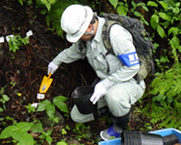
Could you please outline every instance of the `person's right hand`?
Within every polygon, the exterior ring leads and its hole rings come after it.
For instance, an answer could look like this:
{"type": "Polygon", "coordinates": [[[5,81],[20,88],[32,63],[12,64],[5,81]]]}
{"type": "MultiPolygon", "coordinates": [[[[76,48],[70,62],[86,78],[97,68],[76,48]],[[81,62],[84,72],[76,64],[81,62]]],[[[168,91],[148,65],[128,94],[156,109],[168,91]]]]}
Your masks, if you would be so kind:
{"type": "Polygon", "coordinates": [[[48,66],[48,72],[47,72],[49,76],[49,73],[53,74],[56,70],[57,70],[58,66],[52,62],[50,62],[48,66]]]}

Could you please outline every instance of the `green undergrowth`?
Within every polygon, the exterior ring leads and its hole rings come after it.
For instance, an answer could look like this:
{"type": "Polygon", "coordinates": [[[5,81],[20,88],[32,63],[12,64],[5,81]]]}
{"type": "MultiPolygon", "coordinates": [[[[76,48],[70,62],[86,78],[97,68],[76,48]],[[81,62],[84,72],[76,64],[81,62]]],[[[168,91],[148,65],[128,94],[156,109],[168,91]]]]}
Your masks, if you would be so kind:
{"type": "MultiPolygon", "coordinates": [[[[154,78],[149,85],[149,92],[146,92],[143,98],[139,101],[140,105],[139,113],[147,116],[150,120],[151,124],[145,123],[145,129],[148,130],[166,128],[176,128],[181,130],[181,124],[179,120],[181,117],[181,88],[180,90],[181,82],[181,67],[180,63],[181,43],[181,2],[174,0],[165,0],[159,1],[159,0],[137,3],[133,1],[131,3],[127,0],[120,1],[116,0],[109,0],[110,4],[117,13],[121,15],[133,16],[141,20],[141,21],[150,31],[150,36],[156,48],[153,52],[154,56],[154,61],[157,69],[154,78]],[[145,104],[143,100],[149,100],[145,104]],[[146,14],[150,17],[145,17],[146,14]]],[[[21,144],[27,144],[32,145],[36,143],[33,137],[32,133],[38,133],[41,143],[46,142],[51,145],[52,140],[51,136],[52,132],[51,130],[47,132],[43,131],[41,121],[25,122],[18,122],[14,121],[13,124],[8,126],[4,120],[8,118],[8,116],[0,117],[0,123],[5,129],[1,132],[0,139],[5,139],[9,138],[10,142],[21,144]],[[30,140],[27,142],[23,139],[30,140]],[[22,134],[25,138],[21,138],[22,134]]],[[[30,6],[36,3],[36,8],[41,8],[41,14],[45,15],[48,28],[64,39],[63,32],[60,27],[60,19],[62,13],[67,6],[74,3],[87,4],[87,0],[78,0],[80,1],[73,0],[69,1],[63,0],[22,0],[18,0],[22,6],[30,6]]],[[[54,115],[55,107],[59,107],[62,112],[69,113],[65,101],[67,99],[60,97],[52,102],[44,99],[37,110],[29,105],[26,107],[29,113],[34,113],[40,111],[45,111],[52,121],[57,122],[57,119],[54,115]]],[[[29,43],[19,36],[17,38],[10,41],[12,45],[10,51],[16,52],[22,47],[18,47],[29,43]]],[[[1,88],[0,95],[0,101],[1,105],[0,110],[1,115],[6,109],[6,105],[9,100],[9,96],[4,93],[4,88],[1,88]]],[[[84,134],[84,137],[82,133],[89,128],[82,125],[77,125],[73,132],[77,135],[77,139],[85,138],[89,138],[88,134],[84,134]]],[[[95,9],[101,5],[97,0],[88,4],[95,9]]],[[[68,130],[68,127],[62,130],[62,134],[66,134],[68,130]]],[[[66,141],[61,141],[56,144],[67,144],[66,141]]]]}

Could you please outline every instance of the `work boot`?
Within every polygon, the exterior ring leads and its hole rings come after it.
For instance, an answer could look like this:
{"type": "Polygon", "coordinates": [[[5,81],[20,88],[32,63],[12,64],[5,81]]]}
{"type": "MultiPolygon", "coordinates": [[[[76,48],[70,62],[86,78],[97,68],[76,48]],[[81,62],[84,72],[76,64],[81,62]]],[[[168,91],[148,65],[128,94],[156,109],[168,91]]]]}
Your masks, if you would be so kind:
{"type": "Polygon", "coordinates": [[[122,130],[121,128],[118,132],[116,131],[115,130],[112,125],[111,127],[100,132],[100,137],[104,140],[106,141],[107,140],[120,137],[122,130]]]}
{"type": "Polygon", "coordinates": [[[130,110],[127,114],[121,117],[116,117],[112,115],[111,116],[111,121],[112,119],[113,126],[112,126],[109,128],[100,132],[100,135],[103,140],[107,140],[120,137],[121,134],[123,130],[125,130],[127,127],[127,125],[129,121],[130,117],[130,112],[131,112],[130,110]]]}

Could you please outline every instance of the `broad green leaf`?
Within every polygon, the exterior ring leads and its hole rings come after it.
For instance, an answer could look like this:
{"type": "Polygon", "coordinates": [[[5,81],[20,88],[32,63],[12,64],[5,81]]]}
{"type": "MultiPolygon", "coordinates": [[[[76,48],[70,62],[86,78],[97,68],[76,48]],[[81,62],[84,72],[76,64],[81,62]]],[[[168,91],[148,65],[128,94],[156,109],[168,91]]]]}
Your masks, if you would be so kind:
{"type": "Polygon", "coordinates": [[[159,101],[159,102],[163,100],[164,100],[165,96],[162,94],[160,94],[156,96],[153,98],[153,101],[159,101]]]}
{"type": "Polygon", "coordinates": [[[19,130],[27,131],[30,130],[30,129],[33,125],[33,123],[25,122],[21,122],[17,124],[16,129],[19,130]]]}
{"type": "Polygon", "coordinates": [[[180,9],[178,7],[174,7],[176,8],[172,8],[174,9],[172,10],[174,14],[179,14],[180,13],[180,9]]]}
{"type": "Polygon", "coordinates": [[[55,103],[54,103],[60,110],[66,113],[69,113],[67,105],[63,102],[57,102],[55,103]]]}
{"type": "Polygon", "coordinates": [[[42,4],[46,4],[47,2],[47,0],[40,0],[42,4]]]}
{"type": "Polygon", "coordinates": [[[179,38],[175,36],[170,40],[170,43],[171,47],[177,49],[179,46],[179,38]]]}
{"type": "Polygon", "coordinates": [[[53,140],[51,137],[52,136],[46,136],[46,140],[50,145],[53,140]]]}
{"type": "Polygon", "coordinates": [[[170,21],[171,19],[171,17],[165,13],[161,12],[159,12],[158,15],[164,20],[170,21]]]}
{"type": "Polygon", "coordinates": [[[109,0],[109,1],[114,8],[115,9],[116,8],[118,4],[118,0],[109,0]]]}
{"type": "Polygon", "coordinates": [[[18,141],[19,141],[24,134],[27,134],[27,131],[23,130],[14,130],[12,133],[12,138],[18,141]]]}
{"type": "Polygon", "coordinates": [[[21,5],[23,6],[23,0],[18,0],[21,5]]]}
{"type": "Polygon", "coordinates": [[[66,143],[62,142],[57,142],[57,144],[55,145],[68,145],[66,143]]]}
{"type": "Polygon", "coordinates": [[[162,38],[166,37],[166,35],[164,30],[159,24],[157,27],[157,31],[160,37],[162,38]]]}
{"type": "Polygon", "coordinates": [[[147,6],[158,7],[158,4],[156,2],[152,1],[148,1],[147,6]]]}
{"type": "MultiPolygon", "coordinates": [[[[172,97],[168,97],[167,100],[168,103],[172,103],[173,101],[172,97]]],[[[168,93],[167,92],[167,94],[168,94],[168,93]]]]}
{"type": "Polygon", "coordinates": [[[46,107],[46,111],[47,115],[51,118],[53,118],[55,111],[55,106],[52,104],[51,104],[46,107]]]}
{"type": "Polygon", "coordinates": [[[181,52],[181,44],[178,48],[179,52],[181,52]]]}
{"type": "Polygon", "coordinates": [[[149,23],[144,19],[143,18],[143,23],[148,26],[149,26],[149,23]]]}
{"type": "Polygon", "coordinates": [[[176,50],[178,49],[180,51],[179,47],[180,49],[179,41],[178,37],[174,36],[170,41],[170,44],[172,48],[172,53],[176,61],[178,62],[177,54],[176,50]]]}
{"type": "Polygon", "coordinates": [[[117,11],[119,15],[121,15],[126,16],[128,11],[128,8],[122,5],[120,5],[117,7],[117,11]]]}
{"type": "Polygon", "coordinates": [[[49,12],[51,8],[51,4],[45,4],[45,5],[47,8],[49,12]]]}
{"type": "Polygon", "coordinates": [[[48,130],[46,133],[46,135],[50,136],[52,134],[52,130],[48,130]]]}
{"type": "Polygon", "coordinates": [[[137,7],[140,6],[145,6],[145,3],[141,2],[140,1],[137,5],[137,7]]]}
{"type": "Polygon", "coordinates": [[[131,1],[132,7],[133,5],[133,10],[135,10],[137,6],[137,4],[133,1],[131,1]]]}
{"type": "Polygon", "coordinates": [[[4,93],[2,96],[5,101],[9,101],[10,98],[6,95],[4,93]]]}
{"type": "Polygon", "coordinates": [[[143,16],[137,11],[135,11],[134,14],[135,16],[139,17],[143,16]]]}
{"type": "Polygon", "coordinates": [[[147,12],[149,12],[148,6],[147,8],[145,5],[142,5],[142,8],[147,12]]]}
{"type": "Polygon", "coordinates": [[[159,22],[159,17],[155,14],[154,13],[151,17],[150,21],[151,27],[155,30],[156,29],[159,22]]]}
{"type": "Polygon", "coordinates": [[[2,131],[0,135],[0,139],[4,139],[8,138],[12,136],[12,131],[14,130],[14,126],[9,126],[7,127],[2,131]]]}
{"type": "Polygon", "coordinates": [[[160,5],[163,7],[166,12],[168,8],[168,7],[167,3],[163,1],[159,1],[160,5]]]}
{"type": "Polygon", "coordinates": [[[181,2],[177,2],[175,6],[178,7],[180,7],[181,6],[181,2]]]}
{"type": "Polygon", "coordinates": [[[69,98],[67,98],[63,96],[58,96],[53,99],[53,103],[59,102],[63,102],[67,100],[69,98]]]}
{"type": "Polygon", "coordinates": [[[174,35],[178,35],[179,32],[179,28],[177,27],[171,27],[168,31],[168,35],[173,34],[174,35]]]}
{"type": "Polygon", "coordinates": [[[34,145],[34,140],[31,134],[26,134],[24,135],[23,135],[19,141],[19,145],[34,145]]]}
{"type": "Polygon", "coordinates": [[[48,100],[43,100],[45,101],[40,102],[38,106],[37,111],[43,111],[47,108],[46,107],[50,105],[52,103],[48,100]]]}
{"type": "Polygon", "coordinates": [[[41,123],[36,123],[38,124],[34,124],[31,129],[31,131],[35,133],[39,132],[43,132],[43,128],[41,123]]]}
{"type": "Polygon", "coordinates": [[[149,11],[148,8],[145,3],[141,2],[139,3],[137,3],[136,7],[137,7],[141,6],[144,10],[148,12],[149,11]]]}
{"type": "Polygon", "coordinates": [[[18,123],[15,127],[14,125],[14,130],[12,132],[12,136],[15,140],[19,141],[17,140],[20,140],[21,137],[23,137],[21,136],[27,133],[31,128],[33,125],[33,123],[23,122],[18,123]]]}

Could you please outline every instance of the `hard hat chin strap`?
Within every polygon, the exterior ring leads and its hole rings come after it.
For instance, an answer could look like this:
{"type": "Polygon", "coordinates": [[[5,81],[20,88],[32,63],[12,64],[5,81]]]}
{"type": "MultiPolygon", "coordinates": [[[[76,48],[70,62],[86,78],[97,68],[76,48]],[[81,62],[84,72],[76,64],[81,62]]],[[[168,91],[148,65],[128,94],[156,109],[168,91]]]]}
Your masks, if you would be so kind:
{"type": "Polygon", "coordinates": [[[85,32],[84,35],[94,35],[94,26],[92,24],[92,28],[91,32],[85,32]]]}

